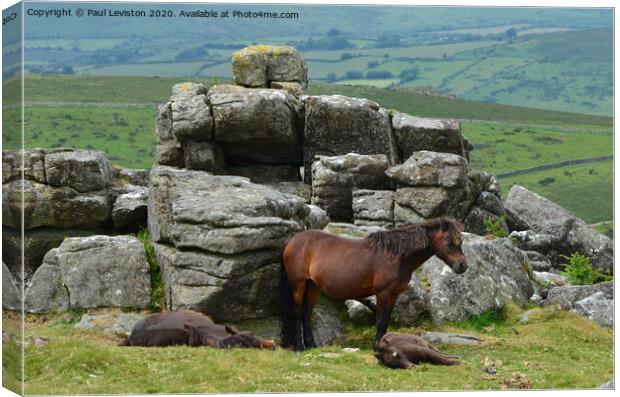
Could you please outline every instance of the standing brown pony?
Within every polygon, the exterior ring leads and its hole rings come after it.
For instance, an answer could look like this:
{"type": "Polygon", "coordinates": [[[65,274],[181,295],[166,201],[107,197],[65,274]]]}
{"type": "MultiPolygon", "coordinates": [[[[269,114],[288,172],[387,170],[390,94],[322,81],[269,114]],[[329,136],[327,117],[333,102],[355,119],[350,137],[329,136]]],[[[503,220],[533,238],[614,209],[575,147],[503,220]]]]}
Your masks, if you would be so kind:
{"type": "Polygon", "coordinates": [[[406,290],[413,272],[432,256],[436,255],[452,268],[455,273],[463,273],[467,268],[466,260],[461,247],[461,224],[450,218],[443,217],[423,223],[402,226],[392,230],[375,232],[360,240],[345,238],[317,230],[308,230],[298,234],[286,243],[282,257],[280,285],[281,293],[283,346],[293,345],[296,351],[317,347],[311,329],[310,318],[314,305],[322,290],[330,297],[341,300],[356,299],[376,295],[377,300],[375,349],[382,336],[386,333],[391,312],[398,296],[406,290]],[[303,342],[300,328],[303,323],[303,342]]]}

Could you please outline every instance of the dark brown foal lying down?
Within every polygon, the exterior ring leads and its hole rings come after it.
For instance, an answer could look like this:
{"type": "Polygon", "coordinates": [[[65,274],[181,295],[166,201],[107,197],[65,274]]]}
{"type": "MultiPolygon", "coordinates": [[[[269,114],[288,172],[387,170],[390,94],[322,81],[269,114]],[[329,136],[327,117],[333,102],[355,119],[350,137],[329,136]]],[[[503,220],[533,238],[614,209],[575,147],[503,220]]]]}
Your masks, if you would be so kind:
{"type": "Polygon", "coordinates": [[[389,367],[398,368],[413,368],[416,364],[428,362],[429,363],[443,365],[457,365],[461,363],[456,360],[457,356],[448,355],[439,351],[422,338],[418,336],[401,333],[390,332],[385,334],[381,339],[375,354],[379,360],[389,367]]]}
{"type": "Polygon", "coordinates": [[[129,337],[118,345],[125,346],[167,346],[174,345],[207,346],[219,348],[241,347],[254,348],[275,348],[275,343],[271,340],[258,339],[251,332],[242,332],[227,326],[217,324],[204,314],[189,310],[165,312],[146,317],[135,324],[129,337]]]}

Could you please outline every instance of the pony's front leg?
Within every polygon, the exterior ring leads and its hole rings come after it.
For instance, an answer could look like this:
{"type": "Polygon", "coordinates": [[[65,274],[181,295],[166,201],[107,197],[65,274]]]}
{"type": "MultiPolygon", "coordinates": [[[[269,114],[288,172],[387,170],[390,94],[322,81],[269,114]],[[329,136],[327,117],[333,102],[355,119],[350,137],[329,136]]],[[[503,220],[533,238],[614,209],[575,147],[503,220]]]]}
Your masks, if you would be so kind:
{"type": "Polygon", "coordinates": [[[377,328],[374,345],[374,349],[377,350],[378,346],[380,340],[387,331],[391,313],[395,303],[395,299],[389,296],[385,296],[377,295],[376,324],[377,328]]]}

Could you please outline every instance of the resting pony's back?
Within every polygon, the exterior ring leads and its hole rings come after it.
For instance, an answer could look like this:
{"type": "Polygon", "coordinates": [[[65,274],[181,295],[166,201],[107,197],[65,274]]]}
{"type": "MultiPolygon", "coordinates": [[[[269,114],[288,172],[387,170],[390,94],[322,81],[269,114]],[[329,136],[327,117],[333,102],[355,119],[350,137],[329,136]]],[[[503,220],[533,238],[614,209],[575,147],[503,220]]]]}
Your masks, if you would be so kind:
{"type": "Polygon", "coordinates": [[[249,347],[258,348],[263,347],[272,348],[276,345],[272,341],[259,339],[248,332],[240,332],[233,328],[215,323],[207,316],[201,313],[189,310],[164,312],[146,317],[135,324],[129,337],[119,344],[125,346],[165,346],[178,345],[222,347],[249,347]]]}
{"type": "Polygon", "coordinates": [[[461,247],[460,224],[447,217],[419,224],[407,225],[388,231],[376,232],[361,240],[344,238],[316,230],[309,230],[298,234],[287,242],[283,251],[280,282],[281,288],[283,346],[293,345],[296,351],[316,346],[310,326],[310,315],[321,290],[334,299],[357,299],[372,295],[377,296],[377,334],[375,338],[375,346],[386,331],[391,311],[399,294],[406,290],[413,271],[432,256],[437,255],[457,273],[462,273],[467,267],[461,247]],[[303,324],[303,341],[299,330],[303,324]]]}

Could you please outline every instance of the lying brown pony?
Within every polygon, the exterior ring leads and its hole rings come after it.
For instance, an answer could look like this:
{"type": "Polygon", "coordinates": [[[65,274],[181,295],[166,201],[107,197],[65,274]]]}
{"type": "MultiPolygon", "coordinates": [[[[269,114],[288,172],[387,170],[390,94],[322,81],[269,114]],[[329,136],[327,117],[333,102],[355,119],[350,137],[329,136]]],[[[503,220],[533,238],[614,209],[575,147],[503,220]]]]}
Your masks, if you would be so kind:
{"type": "Polygon", "coordinates": [[[457,365],[461,363],[456,360],[457,356],[448,355],[439,351],[422,338],[418,336],[401,333],[390,332],[385,334],[381,339],[375,354],[377,358],[389,367],[398,368],[412,368],[417,364],[426,362],[434,364],[445,365],[457,365]]]}
{"type": "Polygon", "coordinates": [[[217,324],[209,317],[201,313],[189,310],[174,311],[165,312],[146,317],[135,324],[129,337],[128,337],[118,345],[123,346],[167,346],[174,345],[207,346],[219,348],[241,347],[254,348],[275,348],[275,341],[259,339],[249,332],[241,332],[227,326],[217,324]]]}

